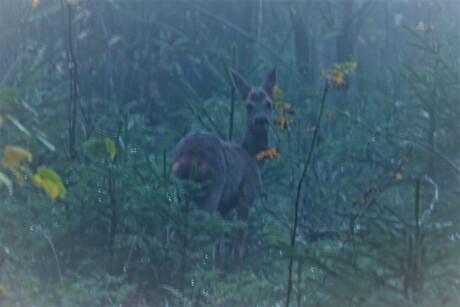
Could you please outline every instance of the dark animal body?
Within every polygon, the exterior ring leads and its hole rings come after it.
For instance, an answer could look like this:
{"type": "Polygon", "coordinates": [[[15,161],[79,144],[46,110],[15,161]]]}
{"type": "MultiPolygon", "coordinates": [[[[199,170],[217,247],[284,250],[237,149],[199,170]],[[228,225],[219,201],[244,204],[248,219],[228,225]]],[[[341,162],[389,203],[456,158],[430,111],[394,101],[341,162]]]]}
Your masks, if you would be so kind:
{"type": "MultiPolygon", "coordinates": [[[[202,186],[202,191],[192,198],[199,208],[212,212],[218,212],[225,218],[231,210],[236,209],[238,220],[246,221],[249,216],[249,211],[261,188],[261,179],[260,172],[263,162],[256,159],[256,155],[261,151],[269,148],[269,130],[272,119],[273,97],[273,88],[276,83],[276,72],[274,68],[268,76],[264,85],[260,87],[252,87],[239,75],[232,72],[235,85],[242,96],[246,107],[246,132],[241,143],[225,142],[209,132],[201,131],[194,131],[189,133],[177,144],[174,155],[173,172],[180,179],[191,179],[198,182],[208,182],[202,186]]],[[[238,271],[242,258],[246,233],[243,229],[236,236],[234,250],[234,269],[238,271]]],[[[216,250],[215,260],[218,267],[223,256],[223,243],[221,242],[216,250]]]]}

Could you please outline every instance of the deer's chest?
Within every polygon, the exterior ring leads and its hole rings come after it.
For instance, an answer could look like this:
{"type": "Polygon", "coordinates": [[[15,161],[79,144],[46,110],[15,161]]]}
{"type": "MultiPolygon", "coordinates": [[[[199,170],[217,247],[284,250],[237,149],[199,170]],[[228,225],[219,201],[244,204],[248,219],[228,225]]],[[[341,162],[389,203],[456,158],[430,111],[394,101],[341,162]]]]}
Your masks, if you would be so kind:
{"type": "Polygon", "coordinates": [[[225,182],[226,182],[222,197],[222,202],[233,202],[235,206],[242,205],[241,202],[247,203],[243,205],[250,206],[259,192],[261,187],[261,180],[259,168],[255,159],[248,154],[245,150],[239,147],[235,147],[226,151],[226,162],[225,182]]]}

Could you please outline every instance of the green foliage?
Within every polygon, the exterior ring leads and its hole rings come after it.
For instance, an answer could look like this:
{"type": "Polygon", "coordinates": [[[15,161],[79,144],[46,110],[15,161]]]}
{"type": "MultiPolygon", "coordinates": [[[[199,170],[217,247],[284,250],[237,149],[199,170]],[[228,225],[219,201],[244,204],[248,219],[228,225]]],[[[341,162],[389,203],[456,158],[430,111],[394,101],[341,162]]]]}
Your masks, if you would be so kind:
{"type": "Polygon", "coordinates": [[[293,259],[291,306],[456,306],[460,304],[459,190],[460,158],[457,144],[460,137],[458,94],[460,88],[458,4],[454,2],[368,1],[240,2],[94,1],[0,1],[0,220],[0,305],[73,306],[280,306],[286,303],[289,258],[293,259]],[[188,201],[184,191],[197,188],[193,182],[180,182],[171,175],[172,151],[179,138],[191,129],[206,129],[225,139],[239,140],[244,131],[244,106],[233,88],[230,72],[233,68],[255,84],[275,64],[279,82],[271,146],[279,158],[265,162],[262,178],[263,188],[246,225],[201,211],[188,201]],[[238,274],[231,273],[231,244],[236,230],[249,228],[243,268],[238,274]],[[317,136],[305,181],[300,190],[295,250],[291,244],[296,193],[314,132],[317,136]],[[319,71],[334,67],[324,72],[342,88],[329,88],[320,126],[315,125],[326,80],[319,71]],[[226,256],[222,272],[213,268],[215,242],[224,237],[226,256]],[[71,127],[75,127],[75,153],[70,149],[71,127]],[[343,75],[351,69],[357,69],[351,76],[343,75]],[[76,110],[75,123],[70,110],[76,110]],[[37,192],[37,185],[47,193],[37,192]]]}
{"type": "Polygon", "coordinates": [[[102,159],[108,156],[113,160],[116,154],[116,147],[113,141],[109,138],[105,138],[101,140],[99,139],[91,138],[84,143],[83,143],[82,147],[83,151],[86,155],[92,159],[97,160],[102,159]]]}

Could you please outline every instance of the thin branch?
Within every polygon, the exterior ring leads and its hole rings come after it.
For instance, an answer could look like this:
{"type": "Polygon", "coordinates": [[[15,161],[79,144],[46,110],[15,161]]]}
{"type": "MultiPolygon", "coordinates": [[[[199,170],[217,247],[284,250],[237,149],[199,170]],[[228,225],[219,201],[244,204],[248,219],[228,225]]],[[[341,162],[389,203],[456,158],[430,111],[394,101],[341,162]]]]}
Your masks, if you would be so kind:
{"type": "Polygon", "coordinates": [[[424,143],[424,142],[413,139],[410,139],[409,137],[401,135],[394,133],[387,133],[376,131],[374,132],[377,134],[383,136],[392,137],[407,141],[413,143],[422,147],[429,150],[429,151],[437,156],[443,161],[447,164],[458,174],[460,174],[460,168],[455,165],[451,160],[443,155],[437,150],[428,144],[424,143]]]}
{"type": "Polygon", "coordinates": [[[50,236],[44,231],[42,233],[44,237],[49,244],[52,250],[55,260],[57,268],[59,279],[61,286],[63,285],[63,280],[60,266],[56,250],[50,236]]]}
{"type": "Polygon", "coordinates": [[[424,212],[421,218],[422,223],[431,213],[434,210],[435,204],[439,199],[439,187],[437,184],[430,176],[426,175],[425,174],[424,179],[427,181],[431,184],[432,184],[435,190],[434,193],[434,195],[430,204],[426,210],[424,212]]]}
{"type": "Polygon", "coordinates": [[[294,218],[293,229],[291,235],[291,240],[290,245],[291,249],[289,261],[288,272],[288,283],[287,288],[286,307],[290,306],[290,301],[292,289],[292,275],[294,255],[296,244],[296,239],[298,224],[298,220],[300,201],[300,197],[302,185],[305,180],[308,167],[310,163],[313,151],[314,146],[316,142],[317,136],[319,129],[324,108],[326,96],[328,91],[328,83],[325,83],[324,89],[320,108],[316,122],[314,133],[310,144],[310,148],[307,157],[304,162],[304,165],[301,176],[299,180],[296,192],[295,209],[294,214],[294,218]]]}
{"type": "Polygon", "coordinates": [[[69,87],[68,115],[69,153],[71,160],[76,159],[77,155],[75,144],[76,138],[75,139],[76,125],[77,99],[78,98],[77,73],[77,63],[73,48],[72,25],[72,4],[69,3],[65,4],[61,0],[61,5],[63,9],[66,4],[67,8],[67,30],[67,55],[69,63],[70,89],[69,87]]]}

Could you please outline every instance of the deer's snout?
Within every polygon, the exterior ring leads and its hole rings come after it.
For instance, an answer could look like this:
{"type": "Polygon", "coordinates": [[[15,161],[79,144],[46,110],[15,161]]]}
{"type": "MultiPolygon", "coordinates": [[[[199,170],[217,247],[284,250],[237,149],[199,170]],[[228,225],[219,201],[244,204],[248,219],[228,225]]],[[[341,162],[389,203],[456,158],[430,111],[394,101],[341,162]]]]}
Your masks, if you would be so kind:
{"type": "Polygon", "coordinates": [[[255,119],[255,126],[258,128],[268,128],[269,124],[269,121],[267,117],[259,117],[255,119]]]}

